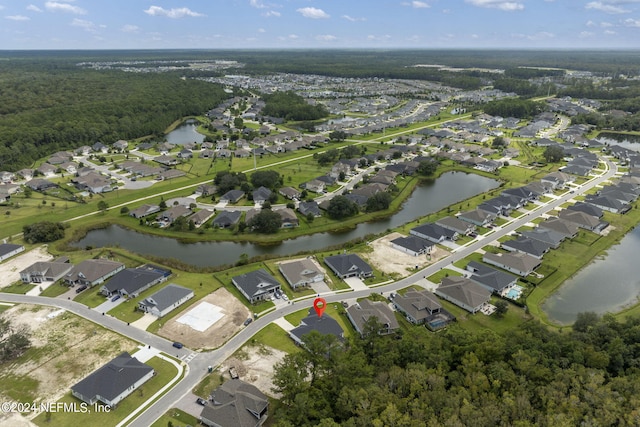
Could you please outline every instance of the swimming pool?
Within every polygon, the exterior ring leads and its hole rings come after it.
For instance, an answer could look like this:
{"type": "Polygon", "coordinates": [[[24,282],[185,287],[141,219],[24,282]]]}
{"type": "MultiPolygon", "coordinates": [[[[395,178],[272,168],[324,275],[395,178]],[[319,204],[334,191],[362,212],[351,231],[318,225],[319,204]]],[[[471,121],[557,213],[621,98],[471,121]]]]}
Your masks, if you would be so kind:
{"type": "Polygon", "coordinates": [[[522,288],[516,286],[508,291],[506,297],[513,300],[517,300],[520,296],[522,288]]]}

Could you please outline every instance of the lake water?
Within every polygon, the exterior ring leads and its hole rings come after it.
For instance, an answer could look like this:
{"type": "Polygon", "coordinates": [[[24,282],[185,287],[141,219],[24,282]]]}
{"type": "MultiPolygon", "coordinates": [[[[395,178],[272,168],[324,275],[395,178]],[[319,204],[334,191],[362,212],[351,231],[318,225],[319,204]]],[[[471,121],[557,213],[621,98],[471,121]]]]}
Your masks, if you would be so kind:
{"type": "Polygon", "coordinates": [[[609,145],[618,145],[631,150],[638,151],[640,150],[640,136],[634,135],[627,135],[625,134],[611,133],[604,132],[599,134],[598,138],[595,139],[602,143],[609,145]]]}
{"type": "Polygon", "coordinates": [[[633,260],[640,251],[640,225],[626,235],[619,243],[608,250],[606,256],[597,259],[580,271],[572,278],[568,280],[543,304],[542,308],[550,320],[563,324],[571,324],[576,318],[578,313],[590,311],[602,314],[609,312],[617,312],[626,307],[637,303],[640,296],[640,276],[633,260]]]}
{"type": "Polygon", "coordinates": [[[202,143],[206,136],[197,132],[197,127],[199,122],[195,120],[188,120],[182,124],[172,131],[168,133],[165,137],[167,142],[178,145],[182,145],[189,142],[198,143],[202,143]]]}
{"type": "Polygon", "coordinates": [[[288,240],[272,245],[260,245],[252,243],[218,242],[179,243],[176,239],[148,235],[116,226],[90,231],[85,237],[73,245],[80,248],[88,247],[118,246],[133,252],[167,258],[176,258],[186,263],[198,266],[217,266],[234,263],[245,253],[250,257],[268,254],[282,256],[292,255],[299,252],[318,250],[343,243],[370,234],[376,234],[412,221],[429,213],[434,212],[460,201],[497,187],[500,183],[495,180],[476,175],[459,172],[447,172],[437,179],[417,187],[398,212],[384,220],[360,224],[354,229],[338,233],[320,233],[288,240]]]}

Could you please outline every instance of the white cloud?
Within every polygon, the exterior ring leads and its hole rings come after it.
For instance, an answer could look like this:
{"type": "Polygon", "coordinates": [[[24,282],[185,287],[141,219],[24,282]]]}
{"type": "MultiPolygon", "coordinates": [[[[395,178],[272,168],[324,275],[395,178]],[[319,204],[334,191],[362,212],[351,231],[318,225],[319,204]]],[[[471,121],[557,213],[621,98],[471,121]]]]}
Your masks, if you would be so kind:
{"type": "Polygon", "coordinates": [[[154,16],[164,16],[169,18],[176,19],[186,17],[202,17],[206,15],[191,10],[185,7],[179,8],[165,9],[159,6],[151,6],[146,10],[144,12],[149,15],[154,16]]]}
{"type": "Polygon", "coordinates": [[[579,38],[589,38],[594,36],[595,34],[592,32],[587,31],[583,31],[579,34],[579,38]]]}
{"type": "Polygon", "coordinates": [[[610,30],[605,30],[604,33],[606,35],[613,35],[618,34],[614,31],[610,30]]]}
{"type": "Polygon", "coordinates": [[[280,17],[281,15],[281,13],[276,11],[269,11],[265,13],[264,12],[263,16],[268,17],[280,17]]]}
{"type": "Polygon", "coordinates": [[[264,28],[260,28],[256,31],[258,31],[258,33],[266,33],[266,30],[264,28]]]}
{"type": "Polygon", "coordinates": [[[493,8],[505,11],[515,11],[524,9],[524,4],[520,2],[516,1],[496,0],[465,0],[465,2],[473,5],[478,7],[489,8],[493,8]]]}
{"type": "Polygon", "coordinates": [[[640,19],[632,19],[631,18],[624,20],[623,23],[625,26],[630,27],[640,28],[640,19]]]}
{"type": "Polygon", "coordinates": [[[362,17],[358,18],[349,16],[350,15],[342,15],[342,18],[351,22],[364,21],[366,21],[366,18],[362,17]]]}
{"type": "Polygon", "coordinates": [[[614,5],[619,3],[613,2],[597,1],[593,1],[586,4],[585,8],[600,11],[609,14],[622,14],[630,12],[630,11],[621,7],[614,5]]]}
{"type": "Polygon", "coordinates": [[[303,16],[307,18],[316,19],[325,19],[330,17],[330,15],[329,15],[321,9],[316,8],[312,7],[304,7],[306,8],[301,8],[297,9],[297,13],[298,12],[303,16]]]}
{"type": "Polygon", "coordinates": [[[26,21],[30,20],[30,18],[26,16],[20,15],[11,15],[9,16],[5,16],[5,19],[7,19],[15,21],[26,21]]]}
{"type": "Polygon", "coordinates": [[[262,9],[267,8],[267,6],[265,4],[258,0],[250,0],[249,5],[255,8],[262,9]]]}
{"type": "Polygon", "coordinates": [[[46,1],[45,4],[45,9],[54,12],[58,11],[63,12],[76,14],[83,15],[87,13],[85,10],[77,6],[72,5],[68,3],[64,3],[53,1],[46,1]]]}
{"type": "Polygon", "coordinates": [[[35,12],[42,12],[44,11],[35,5],[31,4],[26,7],[27,10],[35,12]]]}
{"type": "Polygon", "coordinates": [[[333,41],[337,39],[337,37],[333,35],[318,35],[317,37],[316,35],[316,40],[323,41],[333,41]]]}
{"type": "Polygon", "coordinates": [[[75,18],[74,18],[73,22],[72,20],[71,26],[78,27],[83,29],[86,31],[93,33],[97,32],[97,27],[93,22],[86,20],[75,18]]]}
{"type": "Polygon", "coordinates": [[[121,27],[121,31],[127,33],[135,33],[139,32],[140,28],[139,27],[135,25],[128,24],[121,27]]]}
{"type": "Polygon", "coordinates": [[[405,6],[409,6],[415,8],[430,8],[431,6],[427,3],[422,1],[416,0],[409,2],[403,2],[402,5],[405,6]]]}

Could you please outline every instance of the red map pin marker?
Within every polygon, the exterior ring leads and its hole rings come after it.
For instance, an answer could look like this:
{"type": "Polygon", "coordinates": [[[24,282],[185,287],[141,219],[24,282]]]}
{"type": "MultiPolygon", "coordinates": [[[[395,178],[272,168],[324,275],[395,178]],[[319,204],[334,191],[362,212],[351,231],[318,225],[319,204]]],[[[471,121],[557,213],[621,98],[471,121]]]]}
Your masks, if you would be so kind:
{"type": "Polygon", "coordinates": [[[314,303],[313,306],[318,316],[318,317],[322,317],[323,314],[326,308],[326,302],[324,298],[318,298],[314,299],[314,303]]]}

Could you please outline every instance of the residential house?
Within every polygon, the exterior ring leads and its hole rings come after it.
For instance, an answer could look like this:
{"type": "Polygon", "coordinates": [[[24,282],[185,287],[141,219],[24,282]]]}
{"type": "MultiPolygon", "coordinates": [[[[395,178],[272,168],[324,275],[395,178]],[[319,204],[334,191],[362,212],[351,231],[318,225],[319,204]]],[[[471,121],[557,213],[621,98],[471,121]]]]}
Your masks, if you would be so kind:
{"type": "Polygon", "coordinates": [[[157,179],[161,181],[166,180],[168,180],[184,176],[186,175],[186,172],[178,169],[165,169],[167,170],[163,170],[159,173],[158,174],[157,179]]]}
{"type": "Polygon", "coordinates": [[[225,201],[229,203],[236,203],[245,196],[245,192],[244,192],[240,190],[235,190],[235,189],[229,191],[222,196],[221,195],[220,201],[225,202],[225,201]]]}
{"type": "Polygon", "coordinates": [[[88,191],[92,193],[97,194],[112,191],[111,180],[106,177],[95,172],[92,172],[84,176],[72,178],[72,181],[76,186],[77,189],[81,191],[88,191]]]}
{"type": "Polygon", "coordinates": [[[488,212],[484,210],[480,209],[476,209],[466,212],[459,214],[457,218],[459,219],[481,227],[485,227],[493,222],[497,217],[495,213],[488,212]]]}
{"type": "Polygon", "coordinates": [[[297,209],[302,215],[306,217],[310,214],[314,216],[314,217],[318,217],[323,216],[318,205],[314,200],[310,202],[300,202],[297,209]]]}
{"type": "Polygon", "coordinates": [[[553,172],[541,178],[541,182],[550,184],[554,189],[562,189],[566,188],[568,184],[574,182],[575,177],[566,173],[560,172],[553,172]]]}
{"type": "Polygon", "coordinates": [[[222,211],[214,218],[213,223],[214,226],[220,228],[228,228],[233,226],[237,224],[241,218],[242,212],[240,211],[222,211]]]}
{"type": "Polygon", "coordinates": [[[323,335],[333,335],[341,342],[344,338],[344,332],[337,321],[330,316],[326,314],[318,316],[313,308],[309,308],[309,315],[302,319],[299,326],[293,329],[289,332],[289,336],[299,345],[304,346],[304,337],[312,331],[316,331],[323,335]]]}
{"type": "Polygon", "coordinates": [[[126,352],[124,352],[73,386],[71,388],[72,395],[81,400],[89,405],[93,405],[99,401],[112,408],[154,376],[155,372],[153,368],[139,361],[126,352]]]}
{"type": "Polygon", "coordinates": [[[102,283],[125,268],[123,263],[106,259],[88,259],[73,267],[64,277],[65,283],[69,285],[85,285],[91,287],[102,283]]]}
{"type": "Polygon", "coordinates": [[[43,164],[39,166],[36,170],[37,172],[46,177],[51,177],[55,175],[56,174],[57,168],[54,166],[47,163],[43,163],[43,164]]]}
{"type": "Polygon", "coordinates": [[[198,186],[195,193],[199,193],[202,197],[206,197],[214,195],[217,191],[218,187],[212,184],[203,184],[199,186],[198,186]]]}
{"type": "Polygon", "coordinates": [[[279,264],[279,270],[290,285],[292,289],[324,281],[324,274],[316,264],[311,260],[307,258],[279,264]]]}
{"type": "Polygon", "coordinates": [[[279,193],[284,197],[290,200],[295,200],[299,199],[301,194],[299,191],[292,187],[282,187],[279,189],[279,193]]]}
{"type": "Polygon", "coordinates": [[[17,173],[22,179],[27,181],[32,179],[34,175],[35,171],[32,169],[25,168],[18,171],[17,173]]]}
{"type": "Polygon", "coordinates": [[[20,272],[20,278],[23,283],[35,283],[54,282],[60,279],[65,275],[73,268],[73,264],[69,263],[67,257],[62,257],[61,259],[50,261],[38,261],[20,272]]]}
{"type": "Polygon", "coordinates": [[[117,294],[134,298],[147,289],[157,284],[164,282],[173,273],[169,270],[165,270],[151,265],[143,265],[136,268],[127,268],[118,272],[100,288],[100,292],[105,296],[110,297],[117,294]]]}
{"type": "Polygon", "coordinates": [[[455,231],[447,229],[439,225],[431,223],[427,223],[413,228],[410,230],[410,234],[430,241],[434,243],[441,243],[446,240],[455,241],[459,237],[459,233],[455,231]]]}
{"type": "Polygon", "coordinates": [[[164,154],[153,158],[153,162],[154,161],[165,166],[173,166],[178,164],[178,159],[175,157],[164,154]]]}
{"type": "Polygon", "coordinates": [[[340,255],[329,256],[325,257],[324,261],[335,274],[339,278],[343,279],[351,277],[357,277],[364,278],[373,276],[373,268],[363,260],[357,254],[338,254],[340,255]]]}
{"type": "Polygon", "coordinates": [[[193,158],[193,154],[192,150],[185,148],[183,148],[177,155],[178,158],[183,159],[189,159],[193,158]]]}
{"type": "Polygon", "coordinates": [[[511,252],[516,252],[525,253],[540,259],[547,253],[552,246],[552,244],[547,242],[530,238],[528,237],[520,236],[515,239],[506,241],[501,244],[501,248],[511,252]]]}
{"type": "Polygon", "coordinates": [[[43,192],[49,189],[58,187],[58,185],[48,180],[40,178],[35,178],[25,183],[25,185],[35,191],[43,192]]]}
{"type": "Polygon", "coordinates": [[[395,249],[413,256],[417,256],[425,254],[430,254],[435,250],[435,245],[431,242],[422,238],[414,236],[403,236],[397,238],[390,241],[390,245],[395,249]]]}
{"type": "Polygon", "coordinates": [[[198,158],[206,158],[204,159],[214,158],[215,156],[215,151],[214,151],[210,149],[203,149],[199,154],[198,158]]]}
{"type": "Polygon", "coordinates": [[[399,324],[393,312],[386,303],[378,301],[374,302],[368,299],[362,299],[348,307],[346,311],[347,317],[360,335],[364,335],[367,322],[371,319],[375,319],[381,327],[380,334],[385,335],[395,332],[399,329],[399,324]]]}
{"type": "Polygon", "coordinates": [[[194,297],[194,292],[190,289],[171,283],[165,287],[150,296],[138,302],[138,308],[146,313],[149,313],[157,317],[162,317],[194,297]]]}
{"type": "Polygon", "coordinates": [[[192,210],[188,207],[180,205],[176,205],[178,206],[174,206],[159,214],[156,219],[160,222],[166,225],[172,224],[176,219],[180,217],[184,217],[188,216],[192,214],[192,210]]]}
{"type": "Polygon", "coordinates": [[[565,240],[566,236],[553,230],[538,228],[528,231],[523,231],[520,236],[527,238],[540,241],[549,245],[550,248],[557,249],[561,242],[565,240]]]}
{"type": "Polygon", "coordinates": [[[23,245],[5,243],[0,245],[0,262],[1,262],[24,251],[25,249],[23,245]]]}
{"type": "Polygon", "coordinates": [[[213,210],[206,209],[202,209],[189,217],[188,220],[193,222],[196,228],[200,227],[208,221],[215,213],[213,210]]]}
{"type": "Polygon", "coordinates": [[[618,214],[623,214],[630,210],[631,206],[612,197],[601,195],[602,196],[590,195],[586,195],[585,202],[594,206],[602,210],[618,214]]]}
{"type": "Polygon", "coordinates": [[[550,217],[538,225],[539,228],[551,230],[562,234],[568,238],[572,238],[576,236],[578,232],[578,226],[574,223],[560,218],[554,217],[550,217]]]}
{"type": "Polygon", "coordinates": [[[295,213],[292,209],[288,208],[275,209],[274,212],[281,216],[282,223],[281,228],[290,228],[299,226],[299,220],[295,213]]]}
{"type": "Polygon", "coordinates": [[[161,207],[157,205],[152,205],[146,204],[130,211],[129,215],[135,218],[140,218],[148,216],[161,211],[161,207]]]}
{"type": "Polygon", "coordinates": [[[560,219],[576,224],[578,227],[586,229],[590,231],[599,231],[605,223],[600,221],[597,217],[590,215],[580,211],[566,209],[562,209],[558,215],[560,219]]]}
{"type": "Polygon", "coordinates": [[[466,277],[452,276],[443,278],[441,283],[435,291],[436,295],[472,313],[480,311],[483,306],[488,303],[491,297],[491,292],[484,287],[466,277]]]}
{"type": "Polygon", "coordinates": [[[321,181],[317,179],[312,179],[314,180],[308,181],[305,185],[305,189],[310,192],[318,193],[324,193],[325,187],[326,186],[325,182],[321,181]]]}
{"type": "Polygon", "coordinates": [[[600,219],[603,215],[603,210],[589,203],[580,202],[576,202],[576,203],[572,205],[567,207],[568,210],[578,211],[583,212],[589,215],[600,219]]]}
{"type": "Polygon", "coordinates": [[[232,379],[225,382],[212,392],[210,399],[212,403],[204,406],[200,415],[200,422],[205,425],[211,427],[261,427],[266,420],[269,402],[267,397],[256,387],[239,379],[232,379]]]}
{"type": "Polygon", "coordinates": [[[274,295],[276,291],[280,291],[281,285],[277,280],[264,269],[259,269],[240,275],[232,277],[232,282],[234,285],[251,304],[264,300],[269,299],[274,295]]]}
{"type": "Polygon", "coordinates": [[[447,216],[436,221],[436,224],[446,229],[456,232],[460,235],[467,235],[475,231],[476,226],[473,224],[462,220],[458,218],[454,217],[447,216]]]}
{"type": "Polygon", "coordinates": [[[413,290],[409,290],[404,295],[396,294],[393,300],[393,304],[396,310],[404,315],[408,321],[414,324],[423,324],[431,320],[436,316],[444,311],[439,301],[431,291],[423,290],[419,291],[413,290]]]}
{"type": "Polygon", "coordinates": [[[271,197],[272,193],[272,191],[264,186],[260,186],[259,188],[255,189],[252,193],[252,197],[255,204],[261,205],[265,202],[271,197]]]}
{"type": "Polygon", "coordinates": [[[512,287],[517,283],[518,277],[503,271],[498,270],[478,262],[472,261],[467,264],[466,269],[472,273],[469,278],[473,281],[482,286],[491,293],[496,293],[502,295],[504,291],[512,287]]]}
{"type": "Polygon", "coordinates": [[[104,144],[101,142],[95,142],[91,147],[93,151],[97,153],[101,153],[106,154],[108,151],[108,147],[104,144]]]}
{"type": "Polygon", "coordinates": [[[526,278],[531,273],[541,264],[541,260],[528,254],[518,252],[502,254],[494,254],[487,251],[483,256],[482,261],[488,264],[493,265],[526,278]]]}
{"type": "Polygon", "coordinates": [[[115,142],[114,142],[112,146],[112,149],[115,151],[119,152],[123,152],[127,150],[128,146],[128,142],[124,140],[119,140],[115,142]]]}

